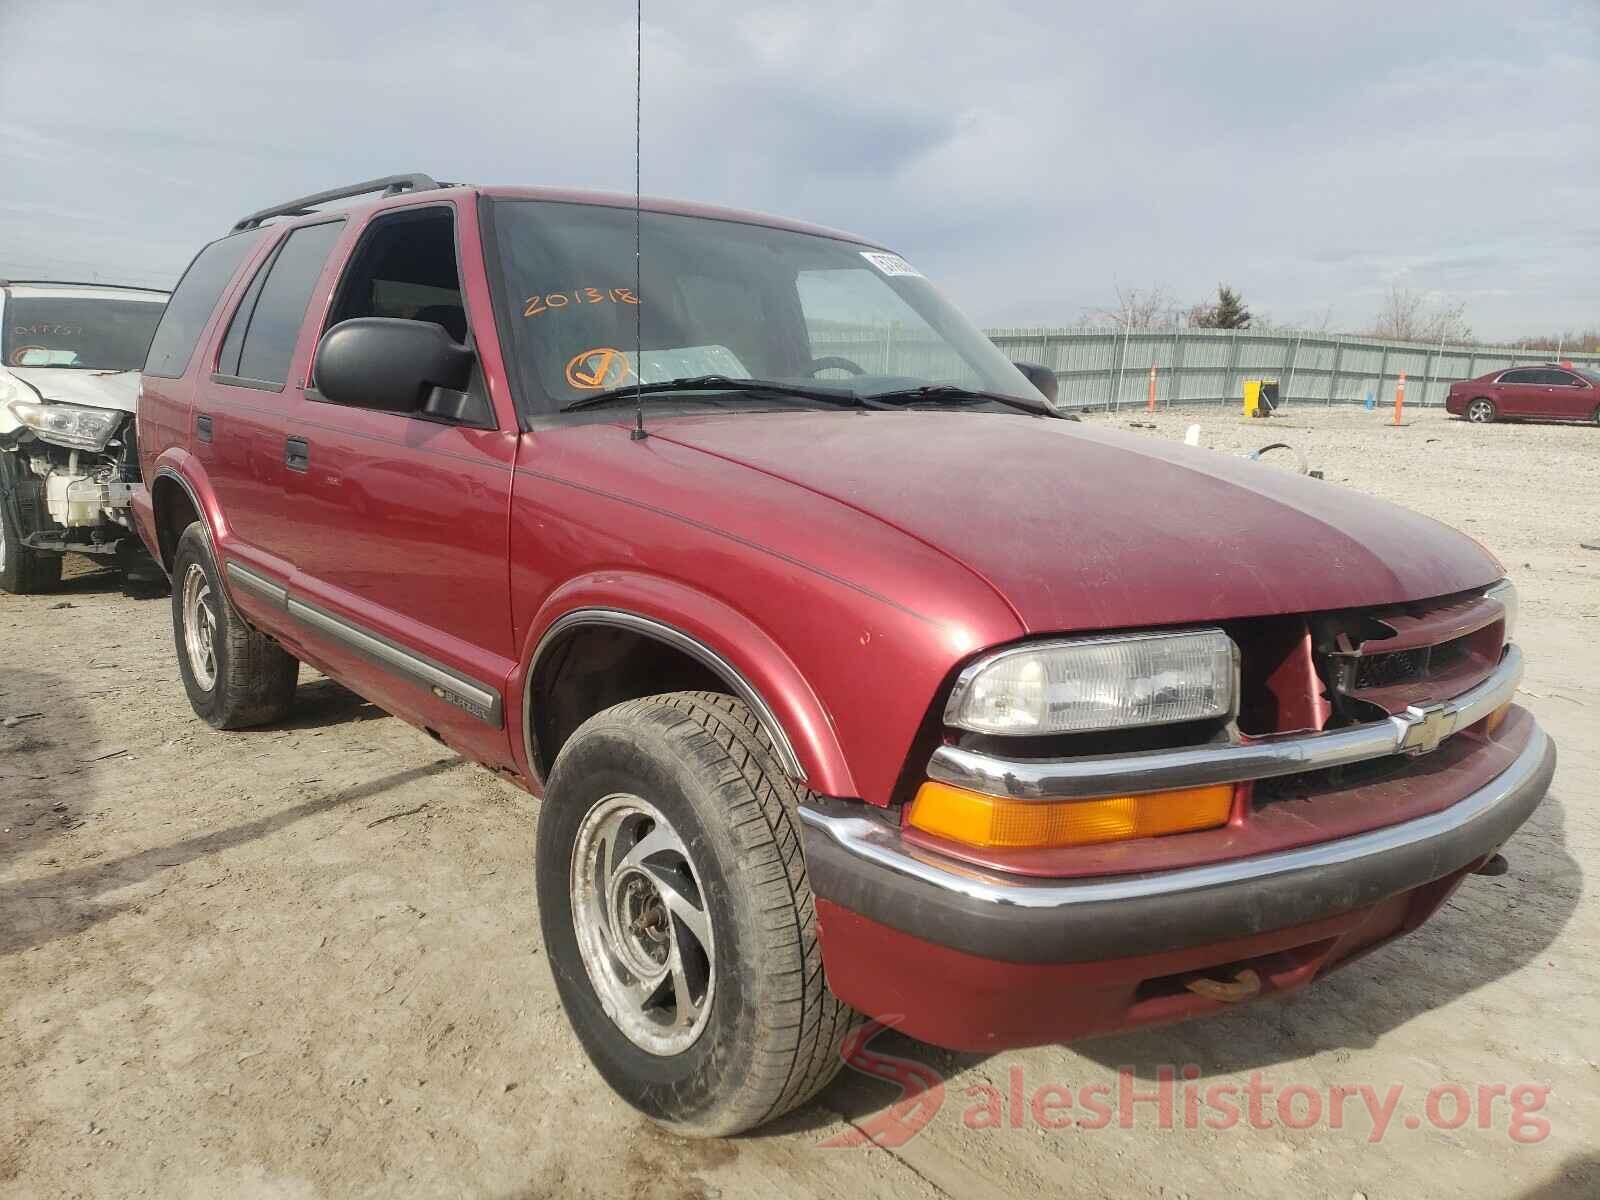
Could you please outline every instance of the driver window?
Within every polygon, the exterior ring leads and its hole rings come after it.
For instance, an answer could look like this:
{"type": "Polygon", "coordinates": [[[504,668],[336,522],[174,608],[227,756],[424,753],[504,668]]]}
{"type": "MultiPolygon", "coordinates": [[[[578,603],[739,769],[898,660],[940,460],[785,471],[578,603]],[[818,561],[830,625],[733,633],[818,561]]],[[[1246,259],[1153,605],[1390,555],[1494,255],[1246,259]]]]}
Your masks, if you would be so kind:
{"type": "Polygon", "coordinates": [[[441,326],[456,342],[467,343],[468,324],[459,283],[452,208],[432,207],[379,218],[367,229],[339,288],[338,297],[330,313],[328,325],[359,317],[389,317],[432,322],[441,326]]]}

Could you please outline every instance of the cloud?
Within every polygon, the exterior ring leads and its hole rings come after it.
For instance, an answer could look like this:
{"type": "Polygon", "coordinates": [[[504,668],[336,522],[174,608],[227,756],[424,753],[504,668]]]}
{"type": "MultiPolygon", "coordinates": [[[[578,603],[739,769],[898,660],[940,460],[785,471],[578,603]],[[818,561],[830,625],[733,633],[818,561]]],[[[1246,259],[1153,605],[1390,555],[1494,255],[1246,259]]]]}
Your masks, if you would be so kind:
{"type": "MultiPolygon", "coordinates": [[[[1340,5],[991,3],[880,0],[774,5],[645,0],[643,174],[646,191],[776,212],[851,230],[900,248],[980,322],[1068,324],[1123,284],[1156,285],[1196,300],[1225,279],[1275,319],[1363,323],[1390,282],[1464,298],[1475,329],[1505,336],[1597,320],[1600,294],[1589,260],[1600,237],[1593,116],[1600,108],[1600,21],[1590,0],[1533,0],[1520,6],[1355,0],[1340,5]]],[[[0,91],[0,269],[170,282],[199,245],[263,203],[369,176],[421,169],[443,178],[631,189],[633,174],[633,11],[631,3],[458,5],[402,0],[379,5],[0,3],[0,36],[8,50],[0,91]]]]}

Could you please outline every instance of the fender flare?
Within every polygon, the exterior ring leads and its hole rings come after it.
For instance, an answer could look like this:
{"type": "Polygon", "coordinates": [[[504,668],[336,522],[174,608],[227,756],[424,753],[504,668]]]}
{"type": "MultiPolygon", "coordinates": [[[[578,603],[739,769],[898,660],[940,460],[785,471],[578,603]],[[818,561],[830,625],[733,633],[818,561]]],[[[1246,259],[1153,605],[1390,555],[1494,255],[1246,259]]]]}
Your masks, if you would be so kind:
{"type": "Polygon", "coordinates": [[[775,640],[750,619],[720,600],[671,580],[636,572],[604,572],[569,582],[546,599],[532,625],[520,685],[512,689],[520,703],[519,719],[528,770],[537,777],[538,752],[534,737],[532,688],[542,657],[572,629],[588,626],[622,628],[661,641],[702,663],[750,707],[771,740],[781,765],[791,778],[825,795],[853,796],[857,793],[828,713],[802,673],[775,640]]]}
{"type": "Polygon", "coordinates": [[[156,539],[156,559],[162,566],[159,541],[160,535],[156,505],[156,487],[161,480],[170,480],[184,491],[196,513],[204,531],[208,546],[218,571],[224,578],[223,586],[226,593],[227,584],[219,549],[220,539],[227,529],[208,487],[191,479],[184,469],[189,464],[190,456],[162,456],[166,461],[159,460],[147,486],[150,498],[152,531],[156,539]]]}

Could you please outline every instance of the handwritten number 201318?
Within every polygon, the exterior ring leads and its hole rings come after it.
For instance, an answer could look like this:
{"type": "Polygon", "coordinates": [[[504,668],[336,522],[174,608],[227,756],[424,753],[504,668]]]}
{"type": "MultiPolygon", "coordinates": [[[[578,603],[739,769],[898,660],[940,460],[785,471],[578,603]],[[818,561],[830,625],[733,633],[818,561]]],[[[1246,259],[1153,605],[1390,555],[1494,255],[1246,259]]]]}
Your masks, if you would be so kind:
{"type": "Polygon", "coordinates": [[[567,292],[533,295],[527,301],[523,311],[524,317],[535,317],[553,309],[558,309],[573,305],[612,303],[636,305],[640,302],[631,289],[624,287],[612,288],[606,291],[591,287],[586,287],[567,292]]]}

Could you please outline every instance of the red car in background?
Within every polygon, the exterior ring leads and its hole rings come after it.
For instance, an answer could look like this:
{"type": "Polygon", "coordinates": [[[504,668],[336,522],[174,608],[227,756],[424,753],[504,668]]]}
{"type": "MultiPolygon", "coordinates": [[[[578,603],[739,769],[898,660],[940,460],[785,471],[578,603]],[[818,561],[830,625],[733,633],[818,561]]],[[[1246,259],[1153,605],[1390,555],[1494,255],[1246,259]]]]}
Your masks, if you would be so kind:
{"type": "Polygon", "coordinates": [[[1487,423],[1502,419],[1526,418],[1600,423],[1600,372],[1590,369],[1565,367],[1553,363],[1500,370],[1451,385],[1445,406],[1449,413],[1477,423],[1487,423]]]}

